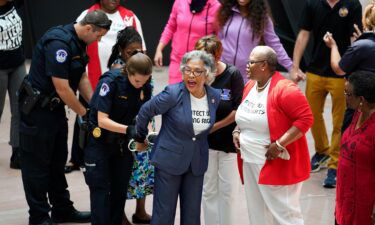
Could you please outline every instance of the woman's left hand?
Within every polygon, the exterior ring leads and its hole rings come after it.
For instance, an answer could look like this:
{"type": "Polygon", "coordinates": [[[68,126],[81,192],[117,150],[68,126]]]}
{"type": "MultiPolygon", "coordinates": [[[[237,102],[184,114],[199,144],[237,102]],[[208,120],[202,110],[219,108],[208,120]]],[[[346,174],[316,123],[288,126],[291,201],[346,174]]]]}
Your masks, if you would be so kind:
{"type": "Polygon", "coordinates": [[[267,150],[266,154],[265,155],[267,160],[273,160],[277,158],[279,156],[280,152],[277,148],[277,146],[275,142],[274,142],[270,144],[265,146],[265,147],[267,150]]]}
{"type": "Polygon", "coordinates": [[[372,217],[372,223],[375,225],[375,203],[374,205],[371,217],[372,217]]]}

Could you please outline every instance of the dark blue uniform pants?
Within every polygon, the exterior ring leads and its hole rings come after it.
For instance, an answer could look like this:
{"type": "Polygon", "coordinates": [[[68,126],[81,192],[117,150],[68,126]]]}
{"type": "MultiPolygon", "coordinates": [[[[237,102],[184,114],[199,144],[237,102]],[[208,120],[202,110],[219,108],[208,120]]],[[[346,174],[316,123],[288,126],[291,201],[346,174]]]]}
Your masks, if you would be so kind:
{"type": "MultiPolygon", "coordinates": [[[[83,149],[80,148],[79,143],[79,134],[80,130],[78,122],[76,117],[74,126],[73,135],[73,137],[71,149],[71,157],[70,162],[74,164],[76,166],[83,166],[83,161],[84,154],[83,149]]],[[[81,95],[79,95],[79,100],[82,104],[84,107],[89,108],[89,106],[87,102],[85,101],[81,95]]]]}
{"type": "Polygon", "coordinates": [[[68,187],[64,172],[64,168],[67,157],[67,139],[68,127],[64,109],[62,106],[60,109],[52,112],[48,109],[35,108],[27,117],[21,113],[20,136],[20,149],[22,177],[27,202],[30,208],[29,212],[30,216],[30,223],[40,223],[50,218],[49,215],[50,207],[49,202],[52,206],[52,214],[64,215],[73,211],[73,203],[70,198],[67,188],[68,187]]]}
{"type": "Polygon", "coordinates": [[[90,190],[91,209],[92,217],[92,225],[121,225],[124,214],[124,210],[129,180],[132,172],[133,161],[133,157],[130,151],[124,146],[122,153],[118,144],[105,144],[90,137],[88,146],[84,152],[84,163],[86,171],[84,173],[86,182],[90,190]]]}
{"type": "Polygon", "coordinates": [[[203,182],[204,175],[196,176],[190,170],[181,175],[173,175],[157,168],[155,168],[155,181],[154,188],[153,211],[150,225],[173,225],[174,223],[177,203],[178,196],[180,199],[180,225],[200,225],[201,200],[202,196],[203,182]]]}

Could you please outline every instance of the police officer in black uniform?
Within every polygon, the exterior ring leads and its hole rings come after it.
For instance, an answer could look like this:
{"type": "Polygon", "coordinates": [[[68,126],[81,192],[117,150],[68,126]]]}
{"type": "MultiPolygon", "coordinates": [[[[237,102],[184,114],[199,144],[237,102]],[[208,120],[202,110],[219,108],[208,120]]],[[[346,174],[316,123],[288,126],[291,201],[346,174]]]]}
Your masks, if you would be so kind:
{"type": "Polygon", "coordinates": [[[124,209],[127,193],[127,188],[132,171],[133,163],[133,156],[128,148],[128,142],[134,135],[134,124],[135,118],[142,104],[151,98],[151,86],[149,81],[152,71],[152,62],[150,58],[142,53],[137,53],[128,60],[123,69],[113,69],[102,75],[90,103],[90,110],[89,120],[92,125],[92,130],[89,137],[88,145],[85,149],[84,159],[85,169],[84,173],[86,182],[90,190],[92,221],[92,225],[122,225],[124,209]]]}
{"type": "Polygon", "coordinates": [[[67,139],[68,127],[64,104],[83,117],[86,113],[86,108],[77,100],[75,93],[78,89],[84,98],[89,101],[92,95],[91,87],[87,77],[84,73],[87,62],[86,45],[101,38],[109,30],[111,22],[103,11],[94,11],[87,14],[85,18],[78,23],[55,27],[46,32],[35,47],[29,75],[22,84],[19,93],[21,117],[20,128],[20,142],[22,178],[27,202],[30,208],[29,213],[29,225],[40,224],[45,225],[69,222],[90,222],[90,213],[77,211],[70,200],[67,183],[64,173],[64,167],[67,157],[67,139]],[[51,216],[48,214],[51,209],[51,216]]]}

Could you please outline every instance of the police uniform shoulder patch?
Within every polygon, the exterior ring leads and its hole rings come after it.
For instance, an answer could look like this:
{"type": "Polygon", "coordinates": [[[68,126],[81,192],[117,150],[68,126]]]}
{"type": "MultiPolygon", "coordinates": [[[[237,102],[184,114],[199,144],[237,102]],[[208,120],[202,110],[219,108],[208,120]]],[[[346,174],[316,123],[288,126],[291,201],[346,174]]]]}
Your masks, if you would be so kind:
{"type": "Polygon", "coordinates": [[[100,89],[99,95],[102,96],[106,96],[107,94],[110,90],[110,89],[108,85],[109,84],[103,83],[100,89]]]}
{"type": "Polygon", "coordinates": [[[56,61],[60,63],[64,63],[66,60],[68,55],[67,51],[63,49],[60,49],[56,51],[56,61]]]}

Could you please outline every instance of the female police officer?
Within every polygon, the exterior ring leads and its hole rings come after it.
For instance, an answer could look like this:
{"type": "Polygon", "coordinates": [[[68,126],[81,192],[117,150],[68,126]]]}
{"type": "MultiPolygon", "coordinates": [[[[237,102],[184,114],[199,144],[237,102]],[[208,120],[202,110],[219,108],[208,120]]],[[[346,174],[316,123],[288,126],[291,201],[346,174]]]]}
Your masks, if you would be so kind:
{"type": "Polygon", "coordinates": [[[150,99],[151,95],[151,86],[146,82],[150,79],[152,70],[152,62],[149,57],[142,53],[137,53],[128,60],[126,66],[122,69],[114,69],[103,74],[95,91],[90,104],[91,111],[89,117],[90,122],[93,126],[89,139],[84,158],[85,166],[85,178],[90,190],[90,194],[93,225],[120,225],[123,218],[124,207],[126,199],[126,192],[133,165],[133,156],[127,148],[128,141],[134,132],[134,126],[131,125],[141,106],[144,102],[150,99]]]}

